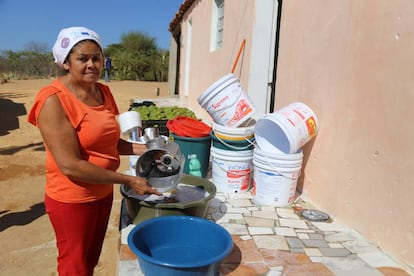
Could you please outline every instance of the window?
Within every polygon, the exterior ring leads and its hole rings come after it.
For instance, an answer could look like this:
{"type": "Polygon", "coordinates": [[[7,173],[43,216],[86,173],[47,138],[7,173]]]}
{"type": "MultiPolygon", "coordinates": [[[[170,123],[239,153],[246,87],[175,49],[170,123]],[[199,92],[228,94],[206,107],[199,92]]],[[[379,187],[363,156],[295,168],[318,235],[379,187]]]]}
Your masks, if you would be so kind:
{"type": "Polygon", "coordinates": [[[212,30],[210,47],[212,51],[213,51],[222,47],[223,41],[224,19],[224,0],[213,0],[212,17],[212,25],[211,32],[212,30]]]}
{"type": "Polygon", "coordinates": [[[184,96],[188,96],[189,95],[190,75],[190,66],[191,52],[192,32],[192,19],[190,18],[187,23],[187,34],[185,48],[185,59],[184,78],[184,96]]]}

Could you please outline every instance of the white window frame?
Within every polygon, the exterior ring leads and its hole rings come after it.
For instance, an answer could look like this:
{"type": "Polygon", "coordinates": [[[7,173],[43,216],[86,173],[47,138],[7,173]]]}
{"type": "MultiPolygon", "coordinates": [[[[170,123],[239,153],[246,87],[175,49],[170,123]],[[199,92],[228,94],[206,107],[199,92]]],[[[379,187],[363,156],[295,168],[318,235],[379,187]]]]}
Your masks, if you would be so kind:
{"type": "Polygon", "coordinates": [[[184,96],[188,96],[189,95],[190,77],[191,52],[192,32],[192,19],[189,19],[187,23],[187,31],[186,35],[187,35],[186,39],[185,50],[185,59],[184,78],[184,96]]]}
{"type": "Polygon", "coordinates": [[[210,51],[214,51],[221,48],[223,44],[224,18],[224,0],[212,0],[212,13],[211,20],[210,51]]]}

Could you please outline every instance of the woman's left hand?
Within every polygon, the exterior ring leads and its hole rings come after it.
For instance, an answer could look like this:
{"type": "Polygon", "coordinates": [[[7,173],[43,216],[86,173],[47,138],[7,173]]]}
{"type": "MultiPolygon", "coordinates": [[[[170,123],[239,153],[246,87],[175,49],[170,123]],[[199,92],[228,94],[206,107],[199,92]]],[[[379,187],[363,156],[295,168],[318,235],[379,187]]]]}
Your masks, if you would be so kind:
{"type": "Polygon", "coordinates": [[[162,193],[157,191],[156,189],[150,186],[145,178],[139,177],[133,177],[128,183],[128,184],[136,193],[140,195],[147,194],[151,194],[162,195],[162,193]]]}

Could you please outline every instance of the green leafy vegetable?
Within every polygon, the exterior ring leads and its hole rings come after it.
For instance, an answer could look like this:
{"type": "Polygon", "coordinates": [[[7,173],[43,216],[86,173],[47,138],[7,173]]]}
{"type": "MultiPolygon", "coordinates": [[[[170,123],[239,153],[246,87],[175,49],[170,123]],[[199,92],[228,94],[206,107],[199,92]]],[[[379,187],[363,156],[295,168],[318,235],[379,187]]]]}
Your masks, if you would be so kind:
{"type": "Polygon", "coordinates": [[[135,111],[140,113],[142,121],[147,120],[166,120],[173,119],[178,116],[183,116],[192,118],[196,119],[195,113],[189,109],[184,107],[173,106],[163,107],[158,107],[154,105],[147,106],[143,105],[138,107],[132,107],[130,110],[135,111]]]}

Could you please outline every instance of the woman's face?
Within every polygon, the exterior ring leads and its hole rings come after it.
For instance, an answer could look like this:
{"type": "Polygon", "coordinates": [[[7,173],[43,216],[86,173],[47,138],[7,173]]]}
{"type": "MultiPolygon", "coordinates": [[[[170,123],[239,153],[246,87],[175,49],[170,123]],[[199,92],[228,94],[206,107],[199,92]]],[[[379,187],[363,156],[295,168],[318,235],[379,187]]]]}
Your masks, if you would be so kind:
{"type": "Polygon", "coordinates": [[[96,43],[92,41],[87,40],[79,43],[73,47],[66,61],[63,65],[65,70],[68,71],[71,76],[75,81],[79,82],[90,83],[94,83],[100,79],[103,66],[103,60],[102,53],[100,47],[96,43]]]}

